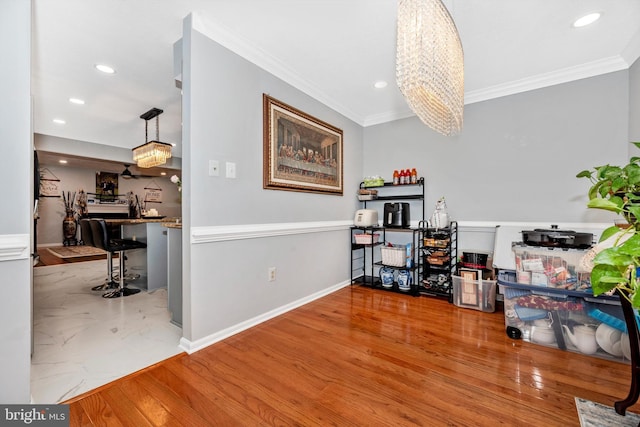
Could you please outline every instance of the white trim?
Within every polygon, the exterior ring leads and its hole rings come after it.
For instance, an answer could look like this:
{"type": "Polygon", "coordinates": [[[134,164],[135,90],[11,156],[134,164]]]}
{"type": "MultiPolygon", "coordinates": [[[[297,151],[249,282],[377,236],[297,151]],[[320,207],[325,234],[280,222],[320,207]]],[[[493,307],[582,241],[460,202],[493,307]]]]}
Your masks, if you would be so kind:
{"type": "MultiPolygon", "coordinates": [[[[259,49],[244,39],[235,34],[228,28],[211,18],[198,13],[193,13],[193,28],[261,68],[288,83],[339,113],[360,125],[366,127],[409,117],[415,115],[409,110],[397,112],[387,112],[363,117],[338,101],[329,96],[311,82],[291,70],[291,68],[266,52],[259,49]]],[[[628,69],[630,65],[629,61],[638,55],[637,34],[630,44],[624,51],[622,56],[618,55],[571,67],[528,77],[507,83],[466,92],[464,101],[465,105],[511,95],[612,72],[628,69]]]]}
{"type": "Polygon", "coordinates": [[[629,65],[622,56],[617,55],[577,66],[562,69],[529,77],[514,81],[486,88],[471,91],[465,94],[465,105],[542,88],[586,78],[618,71],[628,69],[629,65]]]}
{"type": "Polygon", "coordinates": [[[622,52],[622,56],[626,61],[629,65],[630,68],[640,56],[640,29],[634,35],[628,44],[622,52]]]}
{"type": "Polygon", "coordinates": [[[341,114],[359,124],[364,123],[364,118],[331,97],[311,82],[296,73],[288,66],[270,54],[258,48],[253,44],[235,34],[227,27],[208,16],[193,12],[193,28],[235,53],[275,76],[341,114]]]}
{"type": "Polygon", "coordinates": [[[26,259],[30,257],[29,249],[30,247],[30,234],[15,234],[13,235],[0,235],[0,261],[9,261],[13,260],[26,259]]]}
{"type": "Polygon", "coordinates": [[[353,221],[325,221],[321,222],[278,223],[266,224],[250,224],[218,226],[196,227],[191,227],[191,243],[195,244],[256,238],[273,237],[287,235],[302,234],[324,232],[341,231],[346,230],[353,225],[353,221]]]}
{"type": "Polygon", "coordinates": [[[257,316],[197,340],[191,341],[183,337],[180,341],[179,347],[189,354],[195,352],[238,333],[304,305],[317,299],[321,298],[347,286],[351,283],[349,280],[322,290],[257,316]]]}
{"type": "Polygon", "coordinates": [[[409,109],[399,111],[389,111],[382,113],[367,116],[362,124],[363,127],[367,127],[370,126],[389,122],[403,119],[415,116],[415,113],[409,109]]]}

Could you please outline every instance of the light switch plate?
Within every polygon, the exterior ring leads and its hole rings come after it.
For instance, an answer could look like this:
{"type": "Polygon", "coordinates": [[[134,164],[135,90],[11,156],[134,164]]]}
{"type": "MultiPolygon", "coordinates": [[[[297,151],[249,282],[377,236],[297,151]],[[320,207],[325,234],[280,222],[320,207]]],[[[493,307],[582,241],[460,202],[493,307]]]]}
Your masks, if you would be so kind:
{"type": "Polygon", "coordinates": [[[209,176],[219,176],[219,161],[217,160],[209,160],[209,176]]]}
{"type": "Polygon", "coordinates": [[[236,178],[236,164],[233,162],[226,162],[226,177],[229,178],[236,178]]]}

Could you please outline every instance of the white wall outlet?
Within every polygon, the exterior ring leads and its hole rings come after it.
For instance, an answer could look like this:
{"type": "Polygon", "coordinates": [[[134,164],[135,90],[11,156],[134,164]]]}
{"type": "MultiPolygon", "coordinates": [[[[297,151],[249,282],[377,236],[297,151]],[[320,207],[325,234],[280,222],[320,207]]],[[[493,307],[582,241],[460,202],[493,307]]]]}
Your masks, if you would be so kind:
{"type": "Polygon", "coordinates": [[[276,267],[269,267],[268,272],[268,281],[271,282],[275,281],[276,279],[276,267]]]}
{"type": "Polygon", "coordinates": [[[229,178],[236,178],[236,164],[232,162],[226,162],[226,177],[229,178]]]}
{"type": "Polygon", "coordinates": [[[219,176],[219,166],[220,168],[219,162],[218,160],[209,160],[209,176],[219,176]]]}

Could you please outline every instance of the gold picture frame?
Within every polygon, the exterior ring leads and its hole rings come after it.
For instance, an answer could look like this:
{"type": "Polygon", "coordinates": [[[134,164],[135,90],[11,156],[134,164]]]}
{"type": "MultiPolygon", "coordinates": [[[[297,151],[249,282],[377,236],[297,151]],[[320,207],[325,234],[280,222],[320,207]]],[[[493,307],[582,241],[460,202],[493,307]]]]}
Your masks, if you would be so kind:
{"type": "Polygon", "coordinates": [[[263,131],[264,143],[263,151],[263,188],[275,190],[295,191],[339,195],[343,195],[343,131],[340,129],[273,98],[263,93],[263,131]]]}

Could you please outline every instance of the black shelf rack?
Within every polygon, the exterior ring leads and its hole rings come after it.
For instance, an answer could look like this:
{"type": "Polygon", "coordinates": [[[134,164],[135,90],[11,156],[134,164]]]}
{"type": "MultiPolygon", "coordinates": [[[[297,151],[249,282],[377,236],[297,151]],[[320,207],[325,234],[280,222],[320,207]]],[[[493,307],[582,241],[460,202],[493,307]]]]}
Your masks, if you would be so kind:
{"type": "Polygon", "coordinates": [[[375,187],[365,187],[364,182],[360,182],[359,189],[376,189],[382,192],[390,191],[390,186],[395,190],[406,192],[406,194],[386,195],[382,194],[375,198],[370,200],[362,200],[363,206],[366,209],[368,203],[382,202],[387,201],[398,201],[421,200],[422,202],[421,219],[424,219],[425,211],[424,201],[425,195],[425,178],[420,176],[415,184],[393,184],[393,182],[384,182],[383,185],[375,187]],[[410,191],[415,189],[418,188],[418,191],[410,191]]]}
{"type": "Polygon", "coordinates": [[[452,294],[453,281],[452,276],[456,273],[458,257],[457,239],[458,227],[456,221],[451,221],[448,227],[444,228],[431,228],[426,221],[421,221],[419,227],[421,231],[420,238],[418,261],[420,264],[420,270],[422,274],[419,291],[423,295],[445,298],[452,302],[453,295],[452,294]]]}
{"type": "Polygon", "coordinates": [[[420,281],[419,266],[416,260],[418,237],[420,233],[420,229],[414,228],[368,227],[359,227],[355,226],[351,228],[352,249],[351,266],[351,280],[352,284],[363,285],[382,290],[417,296],[419,295],[420,281]],[[380,251],[375,248],[381,248],[387,244],[387,232],[396,233],[412,233],[412,246],[414,253],[412,260],[413,265],[409,267],[403,266],[394,266],[383,264],[380,251]],[[398,271],[405,270],[410,272],[412,282],[408,290],[401,290],[396,280],[391,287],[386,287],[382,285],[382,281],[379,275],[380,269],[384,267],[398,271]],[[354,234],[362,232],[369,234],[380,233],[379,241],[371,244],[354,243],[354,234]],[[360,254],[354,259],[354,253],[360,254]],[[353,261],[359,261],[356,266],[353,261]]]}

